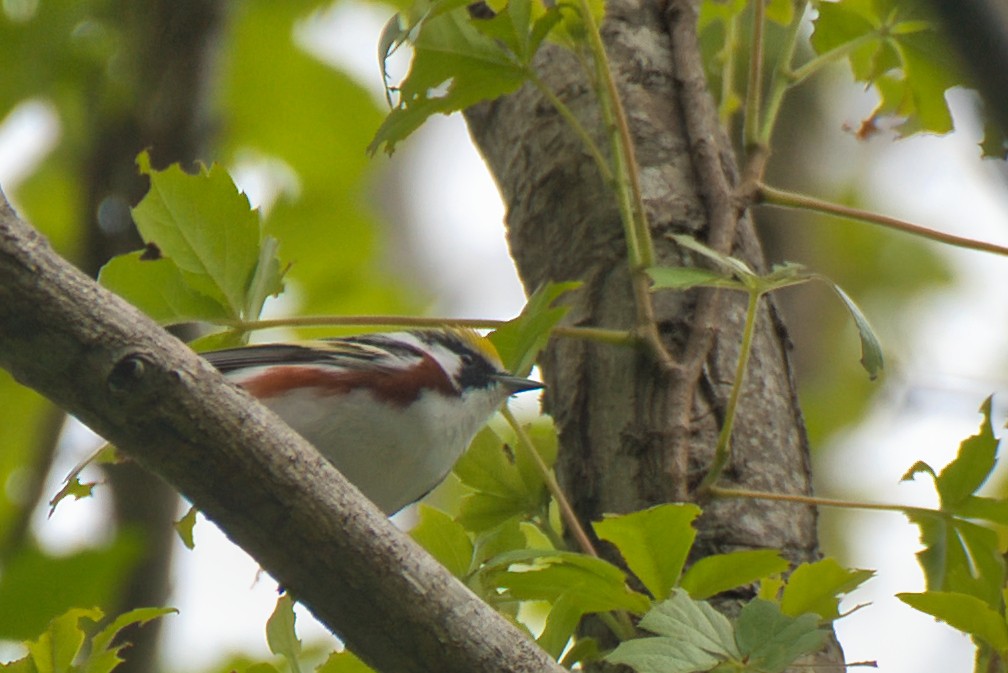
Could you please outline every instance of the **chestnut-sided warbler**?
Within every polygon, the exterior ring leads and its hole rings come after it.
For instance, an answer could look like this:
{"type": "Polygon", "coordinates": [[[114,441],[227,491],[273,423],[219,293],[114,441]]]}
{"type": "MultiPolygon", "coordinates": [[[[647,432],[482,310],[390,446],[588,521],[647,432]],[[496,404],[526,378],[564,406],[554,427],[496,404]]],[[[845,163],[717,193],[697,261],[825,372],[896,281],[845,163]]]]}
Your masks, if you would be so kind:
{"type": "Polygon", "coordinates": [[[506,372],[496,351],[489,341],[471,330],[443,329],[365,335],[310,343],[256,345],[202,353],[216,368],[263,403],[312,444],[367,497],[389,515],[424,496],[443,479],[493,412],[513,393],[543,387],[539,382],[510,375],[506,372]]]}

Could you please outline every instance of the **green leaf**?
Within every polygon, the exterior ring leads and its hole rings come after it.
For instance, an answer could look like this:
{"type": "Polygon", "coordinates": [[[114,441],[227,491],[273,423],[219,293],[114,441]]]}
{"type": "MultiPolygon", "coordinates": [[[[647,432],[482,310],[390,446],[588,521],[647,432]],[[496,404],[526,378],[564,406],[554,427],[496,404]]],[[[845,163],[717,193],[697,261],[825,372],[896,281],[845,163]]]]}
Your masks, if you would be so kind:
{"type": "Polygon", "coordinates": [[[711,670],[721,662],[741,659],[741,653],[736,643],[732,625],[727,618],[703,601],[693,601],[683,589],[675,589],[669,599],[655,605],[641,620],[640,627],[658,635],[623,642],[605,658],[608,662],[630,666],[640,673],[689,673],[711,670]]]}
{"type": "Polygon", "coordinates": [[[488,337],[497,349],[506,368],[517,375],[522,376],[527,375],[540,351],[546,347],[552,330],[562,319],[569,310],[568,306],[553,306],[554,302],[564,294],[580,287],[581,282],[571,282],[557,283],[550,282],[537,289],[528,300],[520,315],[503,325],[493,332],[488,337]]]}
{"type": "Polygon", "coordinates": [[[631,590],[626,584],[626,576],[622,570],[602,559],[571,552],[552,550],[515,550],[490,559],[481,571],[484,584],[506,590],[507,596],[519,600],[541,600],[554,602],[564,595],[568,595],[571,602],[584,613],[624,610],[638,614],[645,613],[650,603],[646,596],[631,590]]]}
{"type": "Polygon", "coordinates": [[[259,256],[246,295],[246,305],[243,314],[251,319],[257,318],[261,313],[266,300],[271,296],[278,296],[284,290],[283,275],[277,255],[280,243],[273,236],[264,236],[259,247],[259,256]]]}
{"type": "Polygon", "coordinates": [[[896,595],[900,600],[914,608],[945,622],[957,630],[964,632],[985,643],[1000,653],[1008,652],[1008,626],[1003,615],[993,609],[983,601],[973,596],[954,592],[928,591],[921,593],[900,593],[896,595]]]}
{"type": "Polygon", "coordinates": [[[507,497],[524,493],[524,484],[515,466],[513,453],[503,443],[500,437],[491,428],[486,427],[477,434],[467,451],[454,466],[454,473],[465,484],[482,493],[507,497]]]}
{"type": "Polygon", "coordinates": [[[923,549],[917,553],[919,563],[924,571],[927,588],[931,591],[949,591],[973,595],[993,607],[999,607],[1001,599],[1001,590],[1006,578],[1005,565],[997,535],[994,531],[963,520],[919,510],[907,510],[903,512],[911,522],[920,527],[923,549]]]}
{"type": "MultiPolygon", "coordinates": [[[[507,445],[493,429],[484,428],[474,439],[468,450],[454,466],[454,472],[464,484],[475,490],[463,498],[460,504],[459,522],[468,530],[478,532],[494,528],[512,517],[524,517],[541,511],[548,500],[548,492],[541,477],[531,465],[531,458],[519,450],[517,457],[510,445],[514,443],[514,437],[509,437],[507,445]]],[[[536,444],[547,463],[555,459],[555,446],[542,435],[543,429],[532,434],[540,439],[536,444]]]]}
{"type": "Polygon", "coordinates": [[[295,673],[299,671],[299,658],[303,647],[297,636],[295,627],[296,617],[293,610],[294,602],[286,592],[278,598],[275,608],[267,622],[266,629],[267,643],[272,653],[283,656],[295,673]]]}
{"type": "Polygon", "coordinates": [[[961,443],[956,458],[945,467],[936,478],[936,485],[941,501],[942,510],[954,511],[968,499],[986,482],[995,466],[998,441],[994,435],[991,420],[991,396],[980,406],[983,417],[979,433],[968,438],[961,443]]]}
{"type": "Polygon", "coordinates": [[[186,514],[179,520],[174,523],[176,532],[186,547],[191,550],[194,549],[194,543],[193,530],[196,523],[196,519],[198,511],[195,506],[191,506],[186,514]]]}
{"type": "Polygon", "coordinates": [[[76,500],[93,496],[93,490],[99,484],[96,482],[87,482],[83,483],[75,476],[67,481],[64,485],[53,497],[49,502],[50,507],[49,516],[51,517],[57,505],[64,499],[68,497],[72,497],[76,500]]]}
{"type": "Polygon", "coordinates": [[[238,191],[227,172],[217,165],[201,169],[198,176],[186,175],[176,163],[163,171],[153,170],[146,152],[137,157],[140,171],[150,177],[151,184],[148,193],[132,211],[138,229],[145,243],[154,243],[163,255],[175,264],[193,289],[223,303],[234,317],[258,317],[244,315],[249,303],[246,297],[260,260],[261,229],[258,214],[250,208],[247,197],[238,191]]]}
{"type": "Polygon", "coordinates": [[[418,508],[418,522],[410,531],[410,536],[456,577],[464,577],[469,573],[473,560],[473,545],[463,526],[441,511],[422,503],[418,508]]]}
{"type": "MultiPolygon", "coordinates": [[[[390,154],[397,143],[404,139],[429,117],[437,113],[448,114],[461,110],[483,100],[493,99],[517,89],[528,76],[527,68],[519,63],[495,40],[476,29],[466,9],[457,7],[459,3],[448,0],[453,9],[441,13],[431,12],[409,32],[417,35],[413,41],[414,55],[409,72],[398,88],[399,102],[382,124],[368,148],[372,154],[382,147],[390,154]]],[[[380,55],[384,62],[388,53],[380,55]]],[[[387,37],[383,44],[388,45],[390,41],[387,37]]]]}
{"type": "MultiPolygon", "coordinates": [[[[546,477],[537,462],[524,444],[517,441],[515,436],[513,443],[509,437],[508,442],[514,444],[514,464],[523,483],[528,503],[544,504],[548,497],[547,492],[546,477]]],[[[558,438],[556,429],[551,417],[543,415],[522,426],[539,457],[548,470],[552,468],[556,460],[558,449],[558,438]]]]}
{"type": "Polygon", "coordinates": [[[936,30],[936,24],[923,10],[923,2],[880,2],[861,0],[841,2],[821,2],[816,5],[818,11],[811,43],[819,55],[834,54],[847,57],[856,81],[875,85],[881,99],[878,108],[869,121],[880,114],[908,117],[900,130],[903,136],[920,131],[946,133],[952,129],[952,121],[945,98],[945,91],[953,86],[967,84],[958,67],[947,41],[936,30]]]}
{"type": "Polygon", "coordinates": [[[361,661],[358,657],[348,650],[332,653],[326,661],[316,669],[315,673],[371,673],[374,671],[361,661]]]}
{"type": "Polygon", "coordinates": [[[794,0],[769,0],[766,7],[766,18],[779,24],[785,26],[789,25],[794,19],[795,11],[794,4],[794,0]]]}
{"type": "Polygon", "coordinates": [[[964,518],[984,520],[997,524],[1008,526],[1008,500],[976,496],[969,496],[958,505],[955,509],[956,514],[964,518]]]}
{"type": "Polygon", "coordinates": [[[738,289],[745,289],[742,285],[731,276],[701,267],[652,267],[646,270],[653,282],[652,290],[665,289],[683,290],[698,286],[709,287],[718,287],[738,289]]]}
{"type": "Polygon", "coordinates": [[[226,303],[219,298],[214,298],[194,289],[173,261],[163,257],[150,260],[148,251],[138,251],[113,257],[100,270],[97,281],[143,311],[154,320],[162,324],[178,324],[183,322],[220,320],[235,317],[226,303]]]}
{"type": "Polygon", "coordinates": [[[824,276],[813,273],[813,277],[825,283],[834,291],[844,304],[854,321],[858,331],[862,352],[861,363],[871,379],[875,379],[883,369],[884,364],[881,346],[867,318],[854,301],[847,294],[843,289],[824,276]]]}
{"type": "Polygon", "coordinates": [[[679,245],[700,255],[729,271],[748,288],[753,280],[758,275],[743,261],[716,251],[697,240],[691,236],[682,234],[673,234],[669,237],[679,245]]]}
{"type": "Polygon", "coordinates": [[[783,592],[780,609],[786,616],[797,617],[806,613],[815,613],[825,620],[833,620],[839,617],[838,606],[841,597],[869,579],[874,575],[874,571],[857,569],[845,569],[835,559],[826,558],[813,563],[803,563],[794,570],[788,580],[783,592]]]}
{"type": "Polygon", "coordinates": [[[475,537],[473,566],[478,567],[491,558],[507,552],[527,547],[526,538],[517,519],[511,518],[500,525],[483,531],[475,537]]]}
{"type": "Polygon", "coordinates": [[[590,637],[579,637],[573,644],[564,654],[560,664],[567,669],[573,669],[576,663],[586,664],[598,661],[602,658],[598,641],[590,637]]]}
{"type": "Polygon", "coordinates": [[[908,509],[904,512],[911,522],[919,526],[924,547],[917,555],[925,574],[928,589],[932,591],[950,591],[971,595],[996,608],[1000,606],[1002,586],[1006,577],[1006,568],[997,535],[992,531],[964,519],[978,519],[1003,524],[1008,523],[1008,501],[974,495],[990,477],[995,466],[998,441],[994,435],[991,420],[991,399],[987,398],[981,407],[983,417],[978,433],[962,442],[956,457],[937,474],[930,466],[921,462],[915,463],[903,478],[908,479],[919,473],[931,474],[935,482],[941,505],[941,513],[930,513],[924,510],[908,509]]]}
{"type": "Polygon", "coordinates": [[[537,644],[555,659],[559,658],[566,648],[577,627],[584,612],[576,595],[572,593],[561,593],[551,605],[542,633],[536,640],[537,644]]]}
{"type": "Polygon", "coordinates": [[[561,20],[561,12],[558,6],[544,7],[542,3],[528,0],[509,0],[502,10],[498,12],[491,18],[472,17],[472,25],[481,33],[505,45],[517,62],[527,66],[531,66],[531,61],[543,40],[555,24],[561,20]]]}
{"type": "Polygon", "coordinates": [[[680,586],[689,593],[693,599],[701,600],[721,592],[746,585],[787,570],[789,565],[777,550],[764,549],[760,550],[743,550],[722,554],[713,555],[700,559],[687,570],[680,581],[680,586]]]}
{"type": "Polygon", "coordinates": [[[119,615],[107,626],[100,631],[93,637],[86,663],[82,669],[82,673],[109,673],[125,660],[119,656],[121,651],[130,645],[126,642],[112,643],[124,628],[134,625],[143,625],[153,620],[169,614],[174,614],[178,612],[175,608],[166,608],[148,607],[135,609],[119,615]]]}
{"type": "Polygon", "coordinates": [[[96,623],[103,617],[103,612],[97,608],[86,609],[78,608],[71,608],[51,621],[46,629],[36,640],[25,643],[29,653],[27,659],[31,661],[38,673],[70,673],[72,664],[81,650],[86,638],[85,631],[78,625],[83,618],[96,623]]]}
{"type": "Polygon", "coordinates": [[[937,479],[937,474],[933,468],[928,464],[922,461],[917,461],[908,469],[900,479],[901,482],[911,481],[919,474],[929,474],[933,479],[937,479]]]}
{"type": "Polygon", "coordinates": [[[801,656],[818,651],[826,641],[826,631],[818,629],[818,615],[808,613],[795,617],[784,615],[776,604],[757,598],[743,606],[736,624],[736,639],[739,648],[749,667],[762,673],[780,673],[801,656]]]}
{"type": "Polygon", "coordinates": [[[598,537],[615,545],[631,570],[641,581],[654,598],[661,600],[668,596],[678,580],[687,556],[697,533],[691,524],[700,513],[700,508],[692,504],[663,504],[644,510],[624,515],[606,515],[604,519],[593,523],[593,527],[598,537]]]}

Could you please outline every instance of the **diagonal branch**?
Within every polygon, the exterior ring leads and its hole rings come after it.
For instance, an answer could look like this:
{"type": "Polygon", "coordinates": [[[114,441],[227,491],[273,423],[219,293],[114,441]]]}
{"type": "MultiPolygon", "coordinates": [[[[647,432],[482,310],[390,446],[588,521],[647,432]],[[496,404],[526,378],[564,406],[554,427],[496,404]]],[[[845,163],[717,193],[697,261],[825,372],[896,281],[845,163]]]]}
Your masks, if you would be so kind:
{"type": "Polygon", "coordinates": [[[143,315],[56,255],[40,234],[18,219],[0,192],[0,365],[89,425],[129,455],[176,487],[369,664],[382,671],[509,672],[563,671],[553,660],[397,530],[306,442],[265,409],[221,377],[209,365],[143,315]]]}

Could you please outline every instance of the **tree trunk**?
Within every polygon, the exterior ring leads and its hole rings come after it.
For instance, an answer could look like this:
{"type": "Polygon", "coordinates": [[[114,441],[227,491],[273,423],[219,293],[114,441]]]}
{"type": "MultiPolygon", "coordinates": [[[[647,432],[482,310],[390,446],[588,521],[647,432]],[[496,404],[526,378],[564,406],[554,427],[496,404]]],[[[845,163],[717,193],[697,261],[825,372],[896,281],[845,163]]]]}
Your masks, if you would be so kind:
{"type": "MultiPolygon", "coordinates": [[[[646,353],[578,340],[554,340],[541,361],[546,382],[545,409],[555,417],[562,442],[557,475],[583,521],[594,520],[609,512],[628,512],[662,502],[686,500],[710,464],[736,367],[746,307],[742,293],[666,292],[653,295],[662,338],[680,365],[672,376],[661,373],[646,353]]],[[[765,267],[758,239],[746,213],[736,211],[737,164],[706,87],[695,31],[697,6],[689,0],[672,0],[667,8],[658,0],[610,0],[602,32],[616,81],[626,108],[640,166],[645,203],[660,265],[696,265],[666,235],[683,232],[761,268],[765,267]]],[[[470,130],[496,177],[505,200],[511,250],[528,291],[546,281],[581,280],[585,285],[571,298],[570,324],[630,329],[636,320],[625,247],[614,198],[578,139],[532,86],[467,113],[470,130]]],[[[763,303],[734,431],[732,459],[722,484],[783,493],[810,493],[808,446],[788,361],[788,339],[771,302],[763,303]]],[[[795,563],[817,558],[816,511],[804,505],[748,500],[705,501],[694,556],[747,548],[778,548],[795,563]]],[[[542,50],[537,65],[543,78],[590,128],[601,128],[591,87],[570,52],[551,46],[542,50]]],[[[824,661],[843,661],[837,652],[824,661]]]]}

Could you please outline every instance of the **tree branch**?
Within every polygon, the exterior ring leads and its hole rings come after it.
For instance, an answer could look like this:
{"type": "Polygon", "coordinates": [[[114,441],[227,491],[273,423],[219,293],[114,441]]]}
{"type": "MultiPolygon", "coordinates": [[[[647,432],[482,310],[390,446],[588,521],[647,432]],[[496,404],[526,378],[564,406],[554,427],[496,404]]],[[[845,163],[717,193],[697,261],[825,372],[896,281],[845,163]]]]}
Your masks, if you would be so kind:
{"type": "Polygon", "coordinates": [[[0,192],[0,362],[18,381],[41,392],[119,447],[125,453],[172,484],[369,664],[382,671],[533,672],[563,670],[544,652],[467,589],[382,516],[315,449],[254,400],[226,381],[208,364],[122,299],[108,292],[54,253],[42,235],[18,219],[0,192]]]}

